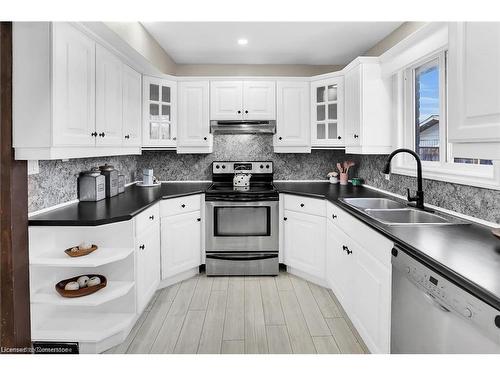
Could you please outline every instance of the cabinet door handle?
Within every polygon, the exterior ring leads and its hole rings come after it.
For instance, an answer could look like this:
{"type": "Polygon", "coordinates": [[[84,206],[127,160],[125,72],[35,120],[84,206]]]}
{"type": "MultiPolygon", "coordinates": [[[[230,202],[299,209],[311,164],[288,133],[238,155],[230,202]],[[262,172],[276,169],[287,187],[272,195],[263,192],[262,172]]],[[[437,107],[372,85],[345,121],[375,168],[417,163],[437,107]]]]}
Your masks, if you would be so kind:
{"type": "Polygon", "coordinates": [[[154,215],[152,215],[150,216],[149,217],[150,220],[154,220],[154,215]]]}
{"type": "Polygon", "coordinates": [[[240,114],[241,114],[241,110],[238,110],[237,113],[240,114]]]}
{"type": "Polygon", "coordinates": [[[358,138],[359,136],[356,134],[353,135],[354,138],[358,138]]]}
{"type": "Polygon", "coordinates": [[[248,114],[248,110],[245,110],[245,114],[248,114]]]}
{"type": "Polygon", "coordinates": [[[175,141],[176,139],[176,137],[174,137],[171,139],[175,141]]]}
{"type": "Polygon", "coordinates": [[[304,203],[302,203],[301,202],[300,207],[304,207],[304,203]]]}
{"type": "Polygon", "coordinates": [[[282,140],[282,137],[281,136],[277,139],[282,140]]]}
{"type": "Polygon", "coordinates": [[[97,132],[93,132],[92,134],[91,132],[91,136],[96,137],[97,137],[98,133],[97,132]]]}
{"type": "Polygon", "coordinates": [[[197,221],[200,222],[201,220],[201,218],[197,218],[197,221]]]}
{"type": "Polygon", "coordinates": [[[207,139],[207,137],[202,138],[206,141],[207,139]]]}
{"type": "Polygon", "coordinates": [[[283,220],[286,221],[287,219],[287,217],[284,217],[283,220]]]}
{"type": "Polygon", "coordinates": [[[185,208],[185,204],[181,204],[181,207],[184,208],[185,208]]]}
{"type": "Polygon", "coordinates": [[[343,245],[342,247],[344,251],[346,251],[348,255],[352,253],[351,249],[350,251],[349,248],[347,246],[343,245]]]}
{"type": "Polygon", "coordinates": [[[337,215],[333,214],[332,213],[332,217],[333,219],[337,218],[337,215]]]}
{"type": "Polygon", "coordinates": [[[146,249],[145,248],[145,245],[143,244],[138,247],[142,250],[146,249]]]}
{"type": "Polygon", "coordinates": [[[99,133],[100,138],[101,137],[105,137],[105,133],[103,132],[101,133],[99,133]]]}
{"type": "Polygon", "coordinates": [[[128,139],[130,138],[130,135],[126,134],[128,135],[124,135],[126,136],[123,138],[128,139]]]}
{"type": "Polygon", "coordinates": [[[340,140],[342,137],[340,136],[336,137],[340,140]]]}

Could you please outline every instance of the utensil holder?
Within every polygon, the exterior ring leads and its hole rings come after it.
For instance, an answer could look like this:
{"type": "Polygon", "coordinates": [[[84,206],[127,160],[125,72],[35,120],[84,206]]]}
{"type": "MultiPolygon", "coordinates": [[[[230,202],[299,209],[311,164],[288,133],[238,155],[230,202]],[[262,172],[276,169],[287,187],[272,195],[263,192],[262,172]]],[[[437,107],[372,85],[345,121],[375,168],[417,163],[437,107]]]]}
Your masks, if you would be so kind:
{"type": "Polygon", "coordinates": [[[340,173],[340,185],[347,185],[348,183],[348,174],[346,173],[340,173]]]}

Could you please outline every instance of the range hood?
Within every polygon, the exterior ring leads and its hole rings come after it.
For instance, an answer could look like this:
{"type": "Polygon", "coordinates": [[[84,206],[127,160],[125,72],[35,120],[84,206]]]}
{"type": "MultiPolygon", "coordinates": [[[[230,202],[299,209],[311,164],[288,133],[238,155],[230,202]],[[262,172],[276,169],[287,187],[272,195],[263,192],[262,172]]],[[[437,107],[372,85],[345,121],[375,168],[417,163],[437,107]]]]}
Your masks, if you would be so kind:
{"type": "Polygon", "coordinates": [[[213,120],[210,123],[210,132],[213,134],[274,134],[276,131],[276,120],[213,120]]]}

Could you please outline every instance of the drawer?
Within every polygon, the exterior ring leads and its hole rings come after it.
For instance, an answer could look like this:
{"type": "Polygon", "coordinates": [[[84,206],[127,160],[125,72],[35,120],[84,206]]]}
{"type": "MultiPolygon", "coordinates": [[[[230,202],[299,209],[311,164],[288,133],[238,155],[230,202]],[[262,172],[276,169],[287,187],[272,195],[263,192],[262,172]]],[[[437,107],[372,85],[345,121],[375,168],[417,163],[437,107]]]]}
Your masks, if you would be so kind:
{"type": "Polygon", "coordinates": [[[155,204],[139,214],[135,217],[135,221],[136,235],[139,235],[144,232],[150,228],[154,226],[159,226],[160,215],[159,204],[155,204]]]}
{"type": "Polygon", "coordinates": [[[162,217],[180,214],[194,211],[201,210],[201,194],[192,195],[176,198],[167,199],[160,201],[160,214],[162,217]]]}
{"type": "Polygon", "coordinates": [[[325,199],[318,199],[284,194],[284,209],[299,212],[320,216],[325,216],[326,209],[325,208],[325,199]]]}
{"type": "Polygon", "coordinates": [[[327,219],[329,220],[350,237],[359,245],[375,257],[386,266],[391,266],[391,250],[393,247],[393,242],[367,225],[336,205],[329,202],[327,202],[326,210],[327,212],[327,219]]]}

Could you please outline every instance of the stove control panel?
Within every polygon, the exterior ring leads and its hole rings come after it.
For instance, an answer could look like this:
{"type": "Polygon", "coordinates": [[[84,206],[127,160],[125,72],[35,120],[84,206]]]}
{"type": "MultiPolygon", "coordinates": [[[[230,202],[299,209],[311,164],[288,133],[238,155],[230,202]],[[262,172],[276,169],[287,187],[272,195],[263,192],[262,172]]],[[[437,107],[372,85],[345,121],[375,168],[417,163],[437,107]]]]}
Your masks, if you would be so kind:
{"type": "Polygon", "coordinates": [[[395,248],[392,252],[392,260],[393,272],[400,272],[412,283],[425,294],[427,294],[436,306],[447,312],[452,312],[471,322],[484,331],[492,338],[496,341],[500,343],[500,322],[500,312],[477,298],[446,278],[430,269],[400,249],[395,248]]]}
{"type": "Polygon", "coordinates": [[[273,174],[273,162],[269,161],[238,162],[222,162],[214,161],[212,165],[212,170],[213,174],[229,174],[241,172],[243,173],[260,174],[273,174]]]}

